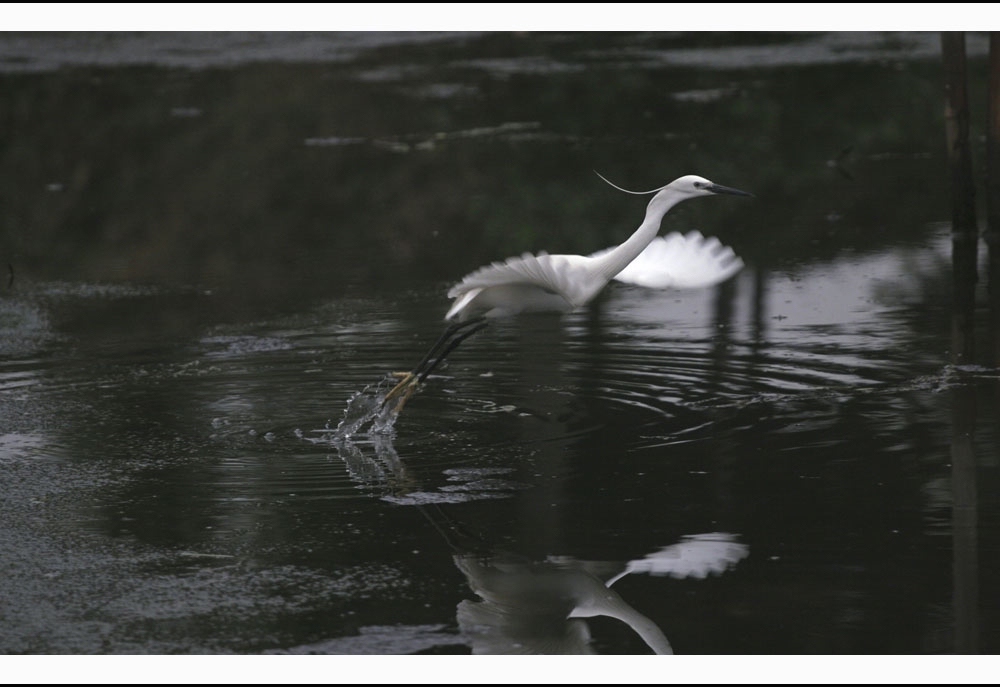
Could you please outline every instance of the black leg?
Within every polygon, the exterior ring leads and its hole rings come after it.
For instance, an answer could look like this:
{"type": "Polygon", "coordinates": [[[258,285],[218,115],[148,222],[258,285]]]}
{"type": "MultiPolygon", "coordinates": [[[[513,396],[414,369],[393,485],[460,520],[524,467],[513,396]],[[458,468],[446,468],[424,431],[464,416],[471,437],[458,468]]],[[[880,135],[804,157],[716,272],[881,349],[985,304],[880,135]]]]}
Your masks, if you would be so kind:
{"type": "Polygon", "coordinates": [[[489,323],[484,316],[466,321],[449,325],[423,358],[411,372],[398,376],[402,379],[383,399],[383,406],[401,394],[403,395],[397,405],[397,413],[402,407],[408,398],[420,383],[463,341],[473,334],[485,327],[489,323]]]}
{"type": "MultiPolygon", "coordinates": [[[[412,375],[419,376],[422,370],[450,339],[458,334],[463,330],[474,324],[483,321],[482,317],[464,322],[454,323],[448,326],[442,334],[417,365],[412,370],[412,375]]],[[[448,351],[453,350],[449,346],[448,351]]]]}
{"type": "Polygon", "coordinates": [[[456,332],[442,353],[435,359],[424,369],[417,372],[417,382],[422,383],[431,372],[456,348],[465,340],[474,334],[486,327],[489,322],[480,317],[479,319],[463,323],[467,327],[462,327],[465,331],[456,332]]]}

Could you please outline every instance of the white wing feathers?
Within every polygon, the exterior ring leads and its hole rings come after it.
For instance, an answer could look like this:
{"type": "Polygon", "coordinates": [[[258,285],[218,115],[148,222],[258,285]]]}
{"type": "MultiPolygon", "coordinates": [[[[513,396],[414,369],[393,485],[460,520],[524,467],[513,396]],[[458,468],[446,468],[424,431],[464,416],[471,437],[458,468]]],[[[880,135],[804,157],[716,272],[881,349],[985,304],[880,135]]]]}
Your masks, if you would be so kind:
{"type": "Polygon", "coordinates": [[[578,267],[589,260],[583,256],[565,255],[550,255],[544,252],[537,255],[528,253],[502,261],[498,261],[471,273],[448,291],[448,298],[463,297],[451,307],[457,311],[462,300],[466,300],[473,291],[477,292],[490,287],[507,287],[518,284],[535,287],[563,296],[572,306],[581,305],[593,294],[586,294],[588,284],[582,280],[578,267]]]}
{"type": "MultiPolygon", "coordinates": [[[[449,290],[448,297],[455,299],[445,318],[466,317],[473,313],[508,314],[533,310],[569,310],[584,305],[604,287],[603,280],[595,279],[591,267],[592,261],[614,249],[610,248],[589,256],[534,254],[526,253],[479,269],[469,274],[449,290]]],[[[684,235],[675,232],[653,240],[615,279],[620,281],[650,288],[696,289],[709,287],[729,279],[743,267],[744,263],[733,251],[714,238],[707,239],[695,230],[684,235]]]]}
{"type": "MultiPolygon", "coordinates": [[[[695,289],[708,287],[724,282],[742,269],[744,264],[731,248],[723,245],[715,237],[706,239],[699,231],[692,231],[685,235],[675,232],[653,240],[642,253],[638,256],[616,276],[616,280],[649,288],[695,289]]],[[[609,248],[591,255],[597,258],[613,249],[609,248]]]]}

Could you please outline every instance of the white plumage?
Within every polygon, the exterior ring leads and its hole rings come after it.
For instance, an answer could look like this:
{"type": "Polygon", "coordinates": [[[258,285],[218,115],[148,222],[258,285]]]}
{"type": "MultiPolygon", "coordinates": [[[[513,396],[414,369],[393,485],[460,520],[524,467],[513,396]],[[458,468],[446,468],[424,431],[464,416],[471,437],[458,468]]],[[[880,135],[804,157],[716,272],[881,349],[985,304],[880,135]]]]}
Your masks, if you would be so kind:
{"type": "Polygon", "coordinates": [[[588,304],[612,279],[654,288],[697,288],[719,283],[730,277],[742,267],[742,261],[716,239],[706,239],[696,231],[683,236],[676,233],[657,239],[662,219],[673,206],[687,199],[715,194],[752,195],[745,192],[716,184],[700,176],[688,175],[647,193],[655,194],[648,204],[643,222],[633,234],[620,245],[587,256],[559,254],[526,254],[496,262],[472,272],[449,290],[448,296],[454,300],[444,319],[453,321],[412,372],[396,374],[401,380],[384,398],[381,406],[398,397],[393,412],[398,413],[418,385],[463,341],[487,325],[489,319],[529,312],[566,312],[588,304]]]}
{"type": "MultiPolygon", "coordinates": [[[[691,231],[685,235],[675,232],[656,238],[630,263],[613,278],[617,281],[655,289],[697,289],[710,287],[728,280],[742,269],[744,264],[731,248],[724,245],[715,237],[707,238],[697,231],[691,231]]],[[[590,256],[594,258],[613,249],[609,248],[590,256]]]]}
{"type": "Polygon", "coordinates": [[[688,174],[653,192],[654,196],[648,204],[644,220],[637,230],[622,244],[587,256],[575,255],[525,254],[478,269],[465,277],[447,293],[454,302],[444,318],[461,322],[480,317],[492,318],[539,311],[565,312],[583,306],[591,300],[613,279],[656,288],[666,287],[691,288],[720,282],[737,272],[743,263],[716,239],[705,240],[697,231],[684,236],[673,234],[658,240],[657,236],[663,216],[677,203],[691,198],[716,194],[751,195],[744,192],[715,184],[699,176],[688,174]]]}

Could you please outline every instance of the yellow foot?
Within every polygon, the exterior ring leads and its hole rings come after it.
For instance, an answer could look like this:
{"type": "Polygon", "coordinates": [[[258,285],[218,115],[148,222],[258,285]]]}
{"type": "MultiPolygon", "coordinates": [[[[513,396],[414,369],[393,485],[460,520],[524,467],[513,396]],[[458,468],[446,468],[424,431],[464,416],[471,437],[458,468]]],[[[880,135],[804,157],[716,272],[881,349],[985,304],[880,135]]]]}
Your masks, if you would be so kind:
{"type": "Polygon", "coordinates": [[[398,396],[400,397],[396,404],[394,412],[398,414],[402,409],[409,398],[416,390],[419,384],[417,377],[411,372],[395,372],[391,375],[401,381],[387,393],[382,402],[383,407],[390,401],[398,396]]]}

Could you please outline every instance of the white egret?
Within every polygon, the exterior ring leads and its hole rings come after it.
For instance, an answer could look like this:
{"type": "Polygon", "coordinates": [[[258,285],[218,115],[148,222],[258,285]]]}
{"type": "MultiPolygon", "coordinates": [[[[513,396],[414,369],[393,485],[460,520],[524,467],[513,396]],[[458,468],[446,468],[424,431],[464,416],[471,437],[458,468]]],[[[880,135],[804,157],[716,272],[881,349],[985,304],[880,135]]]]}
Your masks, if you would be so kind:
{"type": "MultiPolygon", "coordinates": [[[[586,305],[613,279],[620,276],[623,281],[645,285],[664,284],[672,279],[656,268],[657,254],[669,249],[670,236],[655,244],[663,217],[675,205],[687,199],[720,194],[749,196],[753,194],[717,184],[697,175],[683,176],[660,188],[644,192],[634,192],[619,188],[599,174],[605,181],[621,191],[638,195],[655,194],[648,204],[643,222],[627,240],[618,246],[588,256],[576,255],[525,254],[486,266],[467,275],[447,293],[454,301],[444,320],[453,322],[411,372],[396,374],[401,380],[385,397],[383,404],[398,396],[397,413],[419,384],[464,340],[486,326],[491,319],[531,312],[567,312],[586,305]],[[631,271],[625,269],[649,248],[653,252],[631,271]]],[[[714,245],[701,242],[702,251],[694,251],[703,264],[711,265],[709,283],[737,265],[714,245]]],[[[705,277],[689,270],[677,270],[680,280],[706,282],[705,277]]],[[[681,258],[668,261],[675,266],[684,262],[681,258]]],[[[698,243],[697,237],[692,237],[691,246],[698,243]]]]}

